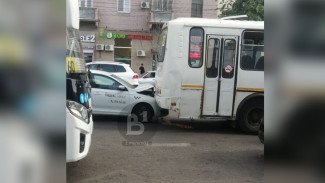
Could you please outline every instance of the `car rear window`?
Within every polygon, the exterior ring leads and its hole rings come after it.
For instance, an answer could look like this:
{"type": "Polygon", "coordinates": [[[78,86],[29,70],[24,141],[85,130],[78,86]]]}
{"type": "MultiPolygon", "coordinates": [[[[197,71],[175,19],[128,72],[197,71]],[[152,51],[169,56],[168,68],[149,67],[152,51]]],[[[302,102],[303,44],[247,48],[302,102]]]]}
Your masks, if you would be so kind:
{"type": "Polygon", "coordinates": [[[93,70],[97,70],[97,64],[90,64],[92,65],[87,65],[88,68],[93,70]]]}
{"type": "Polygon", "coordinates": [[[122,66],[115,65],[115,68],[116,72],[126,72],[126,69],[122,66]]]}
{"type": "Polygon", "coordinates": [[[99,71],[100,70],[108,72],[115,72],[115,70],[114,65],[102,64],[101,63],[100,67],[99,71]]]}

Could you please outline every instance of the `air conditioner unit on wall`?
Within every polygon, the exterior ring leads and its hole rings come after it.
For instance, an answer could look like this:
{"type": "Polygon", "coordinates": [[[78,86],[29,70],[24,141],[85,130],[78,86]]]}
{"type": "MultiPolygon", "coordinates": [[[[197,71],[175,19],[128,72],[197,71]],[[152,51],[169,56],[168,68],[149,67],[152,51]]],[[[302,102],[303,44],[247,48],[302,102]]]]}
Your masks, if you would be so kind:
{"type": "Polygon", "coordinates": [[[150,8],[150,3],[148,2],[141,2],[141,8],[146,9],[150,8]]]}
{"type": "Polygon", "coordinates": [[[105,51],[114,51],[114,45],[105,45],[105,51]]]}
{"type": "Polygon", "coordinates": [[[104,44],[96,44],[96,50],[104,50],[104,44]]]}
{"type": "Polygon", "coordinates": [[[145,55],[145,51],[143,50],[137,50],[137,56],[142,57],[146,56],[145,55]]]}

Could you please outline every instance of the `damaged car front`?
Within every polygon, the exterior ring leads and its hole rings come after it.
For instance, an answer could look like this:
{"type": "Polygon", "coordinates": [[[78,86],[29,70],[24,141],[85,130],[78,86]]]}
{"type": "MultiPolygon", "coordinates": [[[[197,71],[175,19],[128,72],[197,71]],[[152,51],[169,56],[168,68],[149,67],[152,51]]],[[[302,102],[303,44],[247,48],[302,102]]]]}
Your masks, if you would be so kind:
{"type": "Polygon", "coordinates": [[[168,115],[168,110],[161,109],[158,105],[154,97],[155,90],[153,85],[149,84],[141,84],[137,86],[134,86],[121,78],[113,74],[107,72],[101,71],[91,71],[93,106],[93,114],[115,115],[122,116],[127,116],[133,114],[137,116],[140,122],[150,121],[154,117],[160,117],[168,115]]]}

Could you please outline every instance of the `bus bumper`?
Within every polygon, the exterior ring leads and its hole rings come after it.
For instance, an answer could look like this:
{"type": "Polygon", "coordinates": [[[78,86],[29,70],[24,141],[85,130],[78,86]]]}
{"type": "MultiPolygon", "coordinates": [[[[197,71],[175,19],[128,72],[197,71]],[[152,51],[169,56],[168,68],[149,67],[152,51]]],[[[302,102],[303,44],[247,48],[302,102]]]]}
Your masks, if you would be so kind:
{"type": "Polygon", "coordinates": [[[91,116],[90,120],[89,124],[88,124],[72,115],[69,111],[70,110],[67,110],[66,115],[66,161],[68,162],[72,162],[77,161],[87,156],[91,142],[91,137],[93,129],[93,121],[91,116]]]}

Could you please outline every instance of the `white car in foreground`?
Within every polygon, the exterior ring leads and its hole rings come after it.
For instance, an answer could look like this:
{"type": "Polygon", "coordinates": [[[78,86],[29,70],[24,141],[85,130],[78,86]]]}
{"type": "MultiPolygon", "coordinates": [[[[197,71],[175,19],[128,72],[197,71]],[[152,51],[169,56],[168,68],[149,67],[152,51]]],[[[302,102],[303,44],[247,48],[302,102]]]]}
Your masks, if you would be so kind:
{"type": "Polygon", "coordinates": [[[137,85],[139,84],[138,79],[138,74],[134,72],[128,64],[120,63],[121,62],[105,61],[94,61],[96,62],[91,62],[86,64],[87,68],[88,68],[91,70],[97,70],[104,71],[115,74],[117,76],[125,80],[133,85],[137,85]]]}
{"type": "Polygon", "coordinates": [[[151,84],[155,86],[155,77],[156,71],[149,71],[145,73],[138,79],[140,85],[141,84],[147,83],[151,84]]]}
{"type": "Polygon", "coordinates": [[[164,116],[168,114],[168,110],[161,109],[157,104],[154,97],[153,85],[149,84],[140,84],[139,86],[135,86],[122,79],[114,74],[111,74],[103,71],[91,70],[91,77],[90,81],[92,86],[91,94],[92,100],[92,113],[95,114],[114,115],[123,116],[127,116],[131,114],[135,114],[140,122],[142,121],[145,122],[143,117],[146,110],[147,116],[146,120],[150,121],[154,116],[159,117],[164,116]]]}

